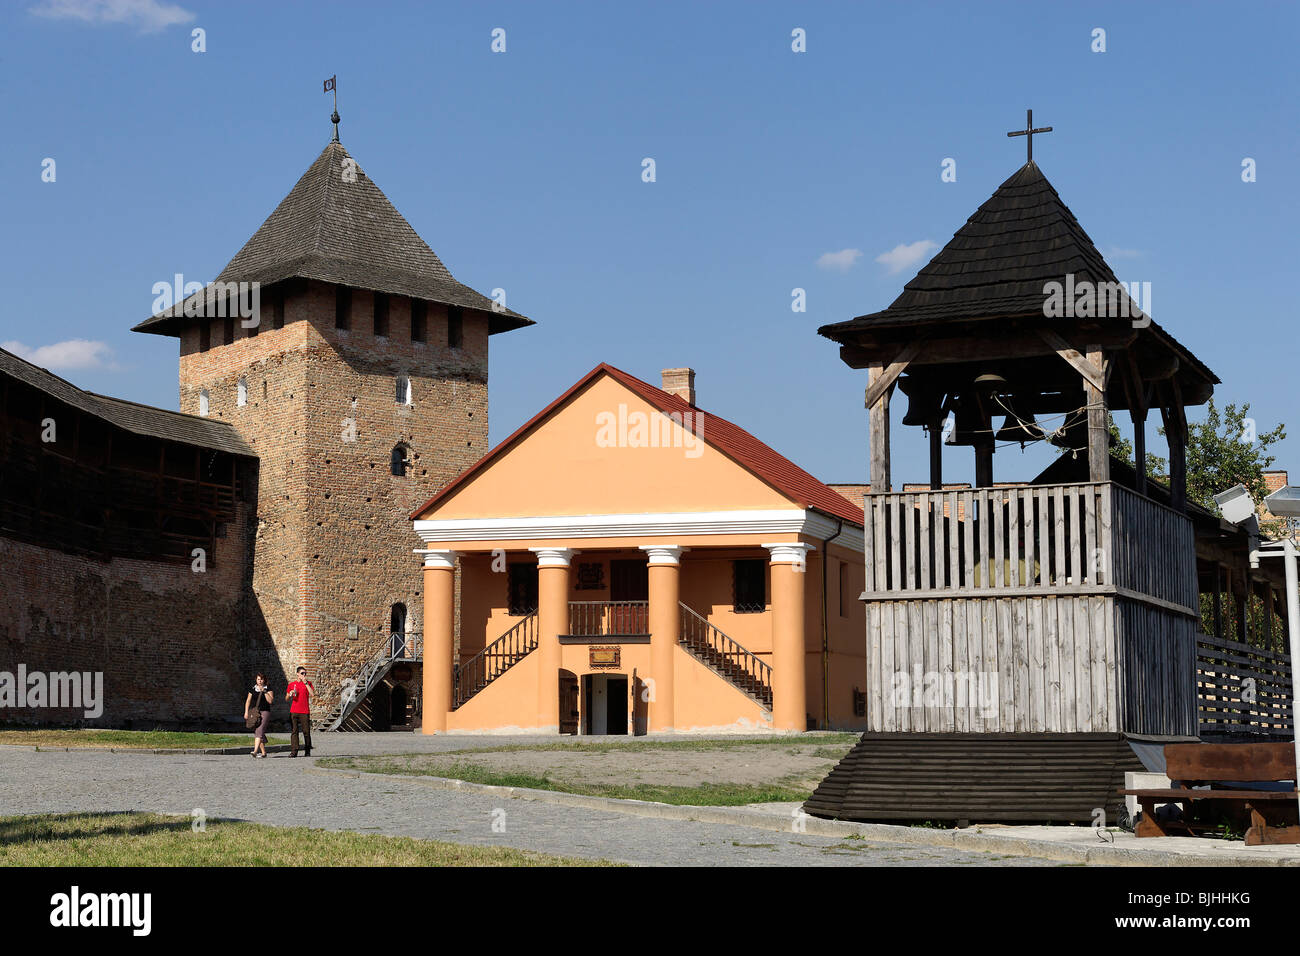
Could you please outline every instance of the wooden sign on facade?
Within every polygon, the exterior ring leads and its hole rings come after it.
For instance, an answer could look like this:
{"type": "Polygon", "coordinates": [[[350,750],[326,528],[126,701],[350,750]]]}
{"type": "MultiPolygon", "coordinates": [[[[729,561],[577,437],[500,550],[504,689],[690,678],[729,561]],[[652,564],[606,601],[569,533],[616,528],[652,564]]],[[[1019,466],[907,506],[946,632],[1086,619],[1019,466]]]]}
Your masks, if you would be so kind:
{"type": "Polygon", "coordinates": [[[591,646],[589,650],[589,663],[592,668],[619,668],[621,661],[621,646],[591,646]]]}

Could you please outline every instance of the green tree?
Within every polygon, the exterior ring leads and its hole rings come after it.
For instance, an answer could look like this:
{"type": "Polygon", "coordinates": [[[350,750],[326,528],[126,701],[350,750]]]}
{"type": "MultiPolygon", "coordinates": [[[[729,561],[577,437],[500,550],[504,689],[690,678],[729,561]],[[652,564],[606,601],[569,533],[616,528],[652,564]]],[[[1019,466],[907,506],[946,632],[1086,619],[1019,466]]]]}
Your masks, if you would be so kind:
{"type": "MultiPolygon", "coordinates": [[[[1239,406],[1230,402],[1221,411],[1211,397],[1207,405],[1205,419],[1200,422],[1189,421],[1186,455],[1188,499],[1217,514],[1218,510],[1212,496],[1239,483],[1245,486],[1254,501],[1259,504],[1267,492],[1262,473],[1276,461],[1267,449],[1285,439],[1285,424],[1279,424],[1270,431],[1261,432],[1249,414],[1249,402],[1239,406]]],[[[1122,436],[1113,417],[1108,417],[1111,455],[1132,465],[1135,451],[1132,442],[1122,436]]],[[[1147,475],[1163,483],[1168,483],[1168,460],[1147,452],[1147,475]]],[[[1166,430],[1160,426],[1156,431],[1163,439],[1166,430]]]]}
{"type": "Polygon", "coordinates": [[[1258,505],[1266,494],[1263,472],[1274,463],[1276,457],[1268,453],[1269,447],[1285,439],[1285,425],[1279,424],[1269,432],[1260,431],[1250,413],[1250,405],[1226,404],[1221,413],[1212,398],[1208,403],[1204,422],[1190,422],[1187,450],[1187,492],[1189,499],[1216,513],[1218,512],[1212,496],[1240,482],[1258,505]]]}

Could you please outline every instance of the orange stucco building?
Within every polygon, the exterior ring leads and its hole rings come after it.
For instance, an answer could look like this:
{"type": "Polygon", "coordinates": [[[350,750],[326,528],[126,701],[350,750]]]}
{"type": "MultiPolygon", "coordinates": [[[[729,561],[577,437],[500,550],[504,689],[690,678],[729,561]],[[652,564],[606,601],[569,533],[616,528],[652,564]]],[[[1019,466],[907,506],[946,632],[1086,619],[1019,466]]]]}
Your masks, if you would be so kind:
{"type": "Polygon", "coordinates": [[[677,731],[846,729],[864,727],[863,553],[862,510],[737,426],[696,408],[691,370],[667,370],[662,389],[602,363],[413,514],[415,531],[423,542],[425,619],[422,722],[425,733],[456,731],[612,734],[677,731]]]}

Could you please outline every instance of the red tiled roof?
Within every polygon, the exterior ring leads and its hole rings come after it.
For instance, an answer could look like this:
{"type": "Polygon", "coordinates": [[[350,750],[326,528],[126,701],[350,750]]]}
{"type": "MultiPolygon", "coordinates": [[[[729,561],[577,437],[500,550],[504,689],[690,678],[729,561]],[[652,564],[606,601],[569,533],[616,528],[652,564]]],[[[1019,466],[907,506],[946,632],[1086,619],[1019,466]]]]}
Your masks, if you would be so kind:
{"type": "Polygon", "coordinates": [[[693,412],[702,417],[694,430],[705,443],[729,457],[802,507],[817,510],[861,527],[865,521],[862,510],[748,432],[731,422],[689,404],[684,400],[605,363],[601,363],[467,470],[443,488],[410,516],[415,519],[449,497],[475,475],[543,422],[553,412],[602,374],[608,375],[661,411],[667,414],[693,412]]]}

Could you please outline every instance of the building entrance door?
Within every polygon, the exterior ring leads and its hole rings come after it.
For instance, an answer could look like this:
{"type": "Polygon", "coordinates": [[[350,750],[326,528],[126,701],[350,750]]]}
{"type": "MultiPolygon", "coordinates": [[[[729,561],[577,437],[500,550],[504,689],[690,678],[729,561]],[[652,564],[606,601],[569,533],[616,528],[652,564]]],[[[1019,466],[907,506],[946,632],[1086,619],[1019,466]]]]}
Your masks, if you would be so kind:
{"type": "Polygon", "coordinates": [[[626,735],[628,731],[628,680],[624,674],[584,674],[583,681],[583,723],[585,733],[592,735],[626,735]]]}

